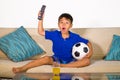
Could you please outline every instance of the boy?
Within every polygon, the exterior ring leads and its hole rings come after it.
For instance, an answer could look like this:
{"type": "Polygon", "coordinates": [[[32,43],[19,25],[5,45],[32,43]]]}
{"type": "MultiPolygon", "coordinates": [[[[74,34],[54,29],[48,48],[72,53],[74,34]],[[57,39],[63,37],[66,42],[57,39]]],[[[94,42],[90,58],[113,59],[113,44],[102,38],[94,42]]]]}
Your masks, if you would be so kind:
{"type": "MultiPolygon", "coordinates": [[[[60,63],[60,67],[82,67],[86,66],[90,64],[90,58],[92,55],[92,48],[91,44],[88,40],[81,37],[77,34],[70,32],[69,30],[72,26],[73,19],[71,15],[67,13],[64,13],[60,15],[58,21],[58,26],[60,30],[59,32],[58,30],[52,31],[45,31],[43,27],[43,20],[44,16],[41,20],[38,21],[38,33],[43,36],[45,36],[45,38],[51,40],[53,43],[53,48],[52,46],[54,54],[53,56],[48,56],[42,57],[39,59],[33,61],[21,67],[13,68],[13,72],[15,73],[22,72],[26,71],[31,68],[43,65],[52,65],[53,63],[56,59],[57,57],[57,59],[60,63]],[[90,48],[90,52],[81,60],[75,60],[72,56],[72,46],[76,43],[78,42],[82,42],[86,43],[89,47],[90,48]]],[[[42,13],[38,13],[38,16],[42,15],[40,14],[42,13]]]]}

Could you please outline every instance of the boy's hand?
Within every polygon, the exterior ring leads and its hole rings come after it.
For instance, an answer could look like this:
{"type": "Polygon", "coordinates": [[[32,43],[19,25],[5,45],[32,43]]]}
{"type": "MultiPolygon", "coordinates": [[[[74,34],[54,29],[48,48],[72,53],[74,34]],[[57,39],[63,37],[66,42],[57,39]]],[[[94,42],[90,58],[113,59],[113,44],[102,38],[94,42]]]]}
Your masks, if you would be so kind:
{"type": "Polygon", "coordinates": [[[44,14],[43,15],[42,18],[41,18],[41,12],[40,11],[38,12],[38,20],[43,20],[44,14]],[[41,18],[41,19],[40,18],[41,18]]]}
{"type": "Polygon", "coordinates": [[[46,6],[44,5],[42,5],[41,9],[38,14],[38,20],[42,20],[43,18],[44,13],[46,6]]]}

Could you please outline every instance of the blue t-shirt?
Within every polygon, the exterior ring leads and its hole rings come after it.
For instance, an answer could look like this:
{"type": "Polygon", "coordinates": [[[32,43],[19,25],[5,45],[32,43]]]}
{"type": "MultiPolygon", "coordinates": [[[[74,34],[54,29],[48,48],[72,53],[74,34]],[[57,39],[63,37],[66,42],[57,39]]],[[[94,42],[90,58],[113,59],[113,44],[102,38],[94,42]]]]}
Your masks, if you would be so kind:
{"type": "Polygon", "coordinates": [[[72,61],[74,59],[72,55],[72,49],[73,45],[77,43],[78,42],[84,42],[86,45],[88,42],[88,40],[81,37],[79,35],[69,31],[69,35],[70,34],[68,38],[64,39],[65,38],[62,38],[61,32],[57,30],[53,31],[45,31],[45,38],[51,40],[53,44],[52,48],[54,55],[53,56],[57,57],[57,58],[62,60],[68,62],[72,61]]]}

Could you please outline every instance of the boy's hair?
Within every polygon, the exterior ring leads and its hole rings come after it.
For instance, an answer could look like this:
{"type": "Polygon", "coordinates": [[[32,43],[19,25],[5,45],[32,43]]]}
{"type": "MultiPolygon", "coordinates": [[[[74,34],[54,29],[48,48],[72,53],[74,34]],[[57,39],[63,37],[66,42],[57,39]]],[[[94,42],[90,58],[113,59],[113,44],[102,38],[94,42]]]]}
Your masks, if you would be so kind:
{"type": "Polygon", "coordinates": [[[65,17],[65,18],[70,20],[72,24],[73,20],[73,19],[71,15],[67,13],[64,13],[60,15],[58,21],[59,22],[61,18],[65,17]]]}

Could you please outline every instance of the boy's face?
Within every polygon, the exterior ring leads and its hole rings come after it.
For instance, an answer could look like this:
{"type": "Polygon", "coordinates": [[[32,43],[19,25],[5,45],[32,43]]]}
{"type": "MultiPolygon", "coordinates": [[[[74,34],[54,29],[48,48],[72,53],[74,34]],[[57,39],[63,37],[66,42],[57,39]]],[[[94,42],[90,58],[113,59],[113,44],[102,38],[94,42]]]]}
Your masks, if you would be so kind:
{"type": "Polygon", "coordinates": [[[65,18],[64,16],[63,18],[61,18],[58,24],[59,28],[62,33],[68,33],[69,30],[72,26],[72,24],[70,20],[65,18]]]}

